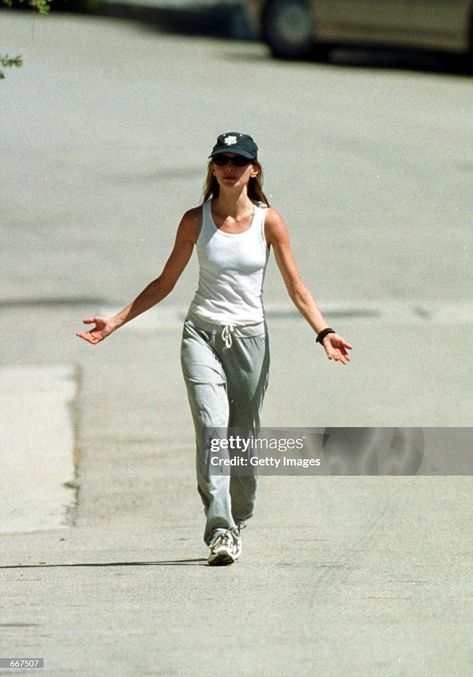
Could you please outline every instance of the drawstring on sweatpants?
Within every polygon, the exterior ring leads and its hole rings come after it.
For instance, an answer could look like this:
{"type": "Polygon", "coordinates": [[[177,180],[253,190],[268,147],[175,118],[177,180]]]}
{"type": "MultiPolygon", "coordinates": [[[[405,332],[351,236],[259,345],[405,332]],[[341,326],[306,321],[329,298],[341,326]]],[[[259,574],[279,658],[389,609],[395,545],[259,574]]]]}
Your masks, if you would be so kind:
{"type": "Polygon", "coordinates": [[[225,343],[226,349],[230,349],[232,345],[232,332],[234,331],[234,327],[232,324],[228,324],[223,327],[221,334],[221,336],[225,343]]]}

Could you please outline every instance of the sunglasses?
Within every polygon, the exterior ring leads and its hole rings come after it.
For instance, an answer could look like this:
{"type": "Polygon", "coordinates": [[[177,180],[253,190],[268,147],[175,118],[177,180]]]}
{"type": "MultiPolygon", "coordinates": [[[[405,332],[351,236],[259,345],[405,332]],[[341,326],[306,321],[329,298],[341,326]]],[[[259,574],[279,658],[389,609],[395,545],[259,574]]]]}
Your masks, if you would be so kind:
{"type": "Polygon", "coordinates": [[[252,160],[239,155],[235,155],[234,157],[230,157],[226,155],[219,154],[213,157],[212,160],[216,165],[220,166],[224,166],[229,163],[236,167],[242,167],[252,163],[252,160]]]}

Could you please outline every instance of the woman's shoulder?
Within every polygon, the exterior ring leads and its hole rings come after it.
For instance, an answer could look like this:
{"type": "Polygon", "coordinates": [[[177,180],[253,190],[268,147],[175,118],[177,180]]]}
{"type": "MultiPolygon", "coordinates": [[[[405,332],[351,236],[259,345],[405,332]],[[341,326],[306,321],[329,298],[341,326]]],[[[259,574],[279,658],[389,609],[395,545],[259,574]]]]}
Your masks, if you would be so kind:
{"type": "Polygon", "coordinates": [[[200,204],[199,206],[193,207],[189,209],[182,215],[179,227],[179,229],[186,238],[190,239],[195,243],[197,240],[200,230],[202,218],[202,207],[200,204]]]}
{"type": "Polygon", "coordinates": [[[187,210],[183,215],[181,219],[181,223],[184,223],[190,225],[197,223],[200,224],[202,212],[202,205],[198,205],[187,210]]]}
{"type": "Polygon", "coordinates": [[[274,244],[277,242],[281,242],[287,238],[287,228],[281,214],[276,209],[269,207],[266,214],[265,221],[265,236],[268,244],[274,244]]]}
{"type": "Polygon", "coordinates": [[[264,222],[271,227],[277,228],[283,226],[284,226],[284,221],[282,215],[275,209],[271,207],[267,207],[266,217],[264,222]]]}

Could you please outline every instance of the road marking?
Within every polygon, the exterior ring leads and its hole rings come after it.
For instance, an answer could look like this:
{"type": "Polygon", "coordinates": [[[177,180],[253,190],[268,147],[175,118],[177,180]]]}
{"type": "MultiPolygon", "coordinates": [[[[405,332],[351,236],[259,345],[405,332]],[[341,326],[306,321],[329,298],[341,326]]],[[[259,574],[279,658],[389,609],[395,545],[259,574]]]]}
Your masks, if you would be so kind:
{"type": "MultiPolygon", "coordinates": [[[[469,303],[434,305],[426,305],[420,304],[403,306],[375,303],[360,304],[322,303],[321,308],[328,321],[341,319],[352,320],[364,320],[372,322],[387,322],[414,321],[440,323],[473,323],[473,305],[469,303]]],[[[122,331],[132,331],[138,333],[174,329],[181,326],[186,316],[186,308],[182,306],[163,305],[151,309],[123,327],[122,331]]],[[[293,304],[265,304],[265,309],[267,320],[286,320],[303,319],[293,304]]],[[[99,314],[103,316],[110,316],[115,314],[119,308],[103,307],[99,314]]]]}
{"type": "Polygon", "coordinates": [[[74,367],[69,365],[50,366],[14,366],[0,369],[0,533],[27,532],[63,528],[67,525],[67,516],[75,501],[75,491],[73,487],[66,487],[64,483],[74,483],[73,445],[74,441],[71,405],[76,393],[76,376],[74,367]]]}

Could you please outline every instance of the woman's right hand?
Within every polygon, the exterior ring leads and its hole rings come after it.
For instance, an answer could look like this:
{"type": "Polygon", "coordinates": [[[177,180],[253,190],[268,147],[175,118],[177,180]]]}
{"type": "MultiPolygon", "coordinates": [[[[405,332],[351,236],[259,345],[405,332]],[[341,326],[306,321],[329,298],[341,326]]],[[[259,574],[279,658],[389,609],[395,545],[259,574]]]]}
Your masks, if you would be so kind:
{"type": "Polygon", "coordinates": [[[95,324],[95,326],[89,331],[76,332],[76,336],[81,338],[92,344],[97,344],[108,336],[120,326],[113,317],[101,317],[95,316],[84,320],[83,321],[84,324],[95,324]]]}

